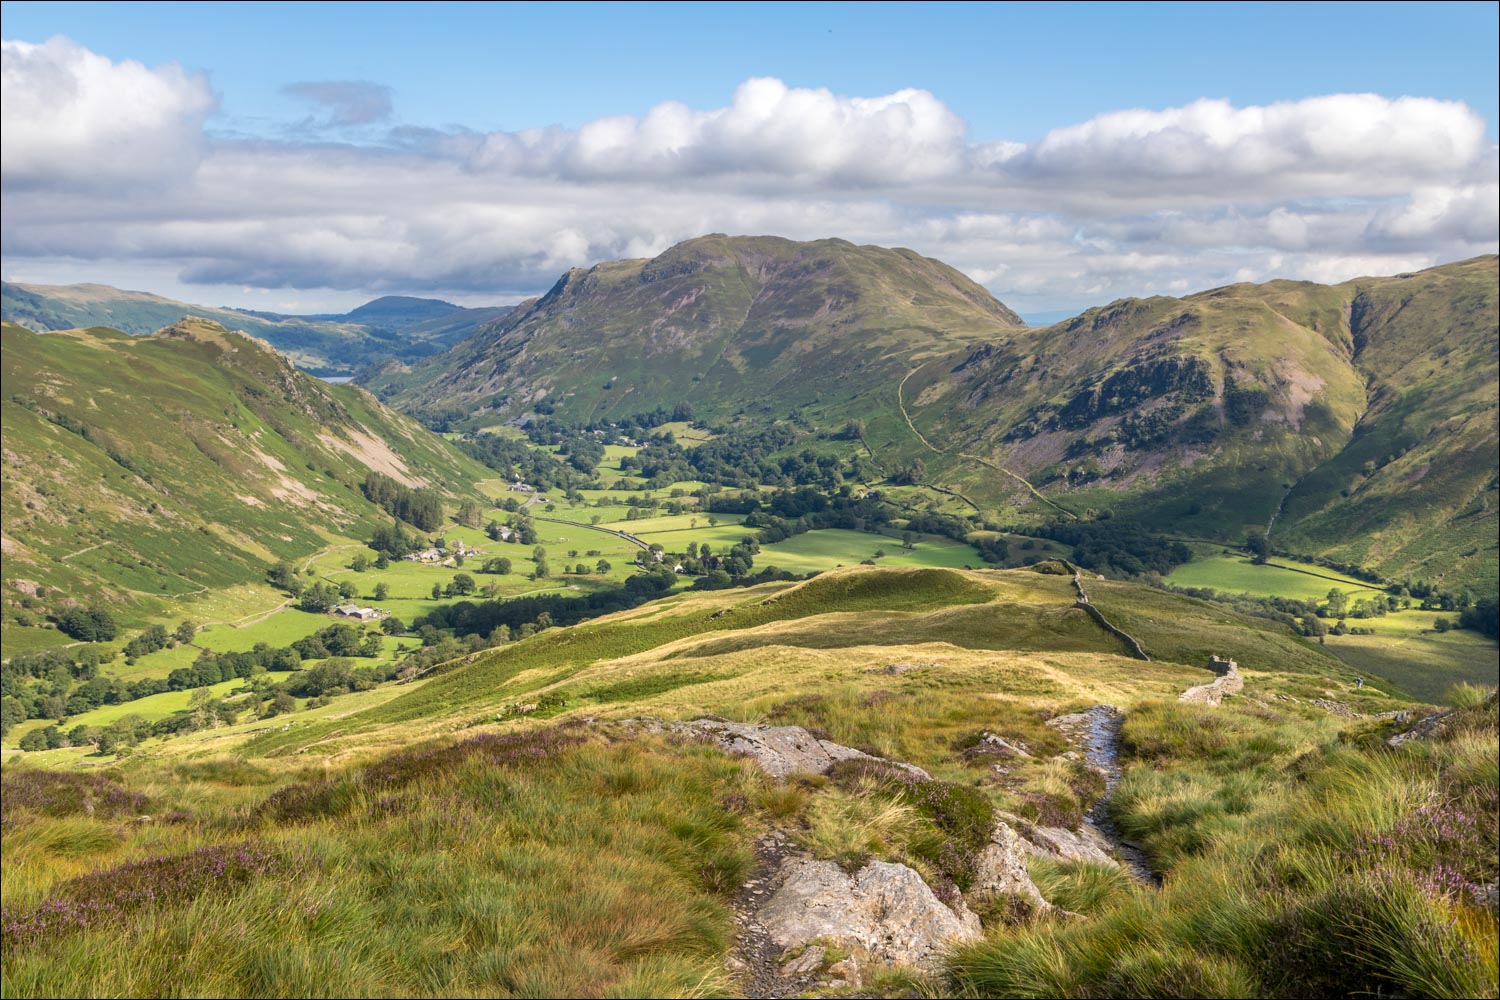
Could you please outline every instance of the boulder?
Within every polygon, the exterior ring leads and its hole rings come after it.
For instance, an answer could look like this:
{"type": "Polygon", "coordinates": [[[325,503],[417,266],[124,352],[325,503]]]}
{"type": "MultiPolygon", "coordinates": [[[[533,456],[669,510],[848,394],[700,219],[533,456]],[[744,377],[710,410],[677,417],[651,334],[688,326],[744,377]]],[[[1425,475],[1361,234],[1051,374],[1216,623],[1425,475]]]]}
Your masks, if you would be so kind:
{"type": "Polygon", "coordinates": [[[849,971],[869,966],[937,971],[943,952],[952,945],[976,942],[982,938],[980,922],[961,902],[955,910],[941,902],[916,871],[905,865],[872,861],[850,876],[836,863],[799,856],[787,859],[780,871],[778,888],[755,917],[773,943],[784,951],[828,946],[849,954],[849,971]]]}
{"type": "Polygon", "coordinates": [[[1022,842],[1023,847],[1030,855],[1064,861],[1085,861],[1118,868],[1119,862],[1111,855],[1111,845],[1101,832],[1091,824],[1085,823],[1076,831],[1060,827],[1030,825],[1022,842]]]}
{"type": "Polygon", "coordinates": [[[799,773],[826,774],[840,761],[857,759],[875,761],[903,770],[925,781],[931,778],[925,770],[910,764],[882,759],[859,750],[816,738],[804,728],[793,726],[771,726],[700,719],[686,724],[691,730],[711,736],[725,752],[748,756],[770,775],[780,778],[799,773]]]}
{"type": "Polygon", "coordinates": [[[1051,908],[1051,904],[1044,898],[1030,877],[1026,863],[1026,844],[1009,824],[1001,821],[996,824],[989,843],[979,855],[973,880],[965,898],[973,904],[984,899],[1007,895],[1019,897],[1036,909],[1045,911],[1051,908]]]}

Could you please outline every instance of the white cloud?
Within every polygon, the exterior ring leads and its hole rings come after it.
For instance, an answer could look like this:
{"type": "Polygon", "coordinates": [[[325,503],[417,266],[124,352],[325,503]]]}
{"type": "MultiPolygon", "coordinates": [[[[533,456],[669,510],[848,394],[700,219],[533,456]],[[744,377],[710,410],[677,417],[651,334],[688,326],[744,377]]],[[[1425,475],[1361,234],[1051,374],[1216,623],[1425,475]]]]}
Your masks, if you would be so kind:
{"type": "Polygon", "coordinates": [[[643,117],[617,116],[599,119],[574,130],[554,128],[488,134],[470,160],[476,168],[495,172],[583,179],[628,179],[736,174],[764,174],[805,180],[865,183],[907,182],[952,174],[963,165],[966,124],[927,91],[909,89],[878,98],[841,97],[823,89],[789,88],[779,80],[758,77],[739,86],[729,107],[699,112],[672,100],[657,105],[643,117]]]}
{"type": "Polygon", "coordinates": [[[997,163],[1003,172],[1036,179],[1101,184],[1110,192],[1135,193],[1225,191],[1240,195],[1266,193],[1284,197],[1307,193],[1337,195],[1400,193],[1417,180],[1446,178],[1471,166],[1484,152],[1485,122],[1463,103],[1410,97],[1391,100],[1376,94],[1341,94],[1239,109],[1222,100],[1202,100],[1163,111],[1131,110],[1106,113],[1083,123],[1054,130],[1037,143],[997,163]]]}
{"type": "Polygon", "coordinates": [[[0,171],[8,184],[46,184],[66,182],[95,186],[137,182],[160,183],[189,174],[198,161],[204,120],[216,104],[206,79],[173,63],[151,69],[136,61],[113,62],[59,36],[39,45],[18,41],[0,41],[0,129],[5,137],[0,152],[0,171]]]}
{"type": "MultiPolygon", "coordinates": [[[[1496,250],[1496,152],[1483,141],[1484,123],[1464,105],[1419,98],[1336,95],[1248,109],[1208,100],[1169,110],[1111,112],[1052,132],[1034,144],[969,141],[966,123],[925,90],[855,98],[764,79],[746,81],[725,107],[699,111],[669,100],[638,116],[605,117],[583,126],[488,134],[393,127],[380,144],[349,145],[203,139],[202,125],[214,102],[205,79],[179,69],[109,61],[60,38],[42,45],[5,42],[3,244],[8,270],[42,260],[97,260],[104,281],[112,264],[135,275],[153,265],[175,280],[226,286],[408,292],[501,300],[546,289],[562,270],[604,259],[653,255],[677,241],[708,232],[763,233],[907,246],[959,266],[1019,309],[1069,308],[1125,295],[1178,294],[1251,276],[1326,279],[1400,270],[1496,250]]],[[[368,130],[389,112],[390,93],[376,85],[339,83],[308,90],[339,121],[368,130]]]]}

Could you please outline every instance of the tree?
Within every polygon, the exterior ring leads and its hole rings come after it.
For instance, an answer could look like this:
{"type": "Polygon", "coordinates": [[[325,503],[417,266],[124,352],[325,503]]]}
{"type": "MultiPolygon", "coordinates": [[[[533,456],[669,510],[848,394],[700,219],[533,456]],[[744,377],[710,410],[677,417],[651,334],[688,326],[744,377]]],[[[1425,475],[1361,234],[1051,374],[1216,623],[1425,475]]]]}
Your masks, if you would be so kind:
{"type": "Polygon", "coordinates": [[[100,606],[92,606],[87,608],[75,607],[63,613],[59,620],[59,629],[74,639],[86,642],[102,642],[114,639],[118,633],[118,627],[111,613],[100,606]]]}
{"type": "Polygon", "coordinates": [[[458,523],[471,528],[480,528],[483,518],[482,511],[477,503],[471,500],[467,500],[459,505],[455,518],[458,523]]]}
{"type": "Polygon", "coordinates": [[[381,629],[385,634],[394,636],[403,634],[407,630],[405,624],[398,618],[394,616],[390,616],[382,620],[381,625],[381,629]]]}
{"type": "Polygon", "coordinates": [[[459,595],[466,595],[474,593],[476,586],[474,578],[470,575],[466,573],[457,573],[452,580],[451,587],[454,594],[459,595]]]}
{"type": "Polygon", "coordinates": [[[338,592],[340,597],[345,600],[353,600],[358,594],[357,586],[351,581],[343,581],[338,586],[338,592]]]}
{"type": "Polygon", "coordinates": [[[1337,619],[1343,618],[1348,610],[1348,596],[1338,588],[1331,588],[1326,596],[1328,616],[1337,619]]]}
{"type": "Polygon", "coordinates": [[[441,599],[443,596],[443,588],[441,584],[436,582],[432,586],[431,595],[433,599],[441,599]]]}
{"type": "Polygon", "coordinates": [[[373,600],[378,601],[383,601],[388,599],[390,590],[389,585],[382,581],[375,586],[373,594],[373,600]]]}
{"type": "Polygon", "coordinates": [[[48,749],[47,738],[43,729],[33,729],[22,737],[19,744],[20,750],[28,752],[35,752],[48,749]]]}
{"type": "Polygon", "coordinates": [[[1256,565],[1262,565],[1266,563],[1270,553],[1270,544],[1264,533],[1252,532],[1247,536],[1244,548],[1252,557],[1252,563],[1256,565]]]}
{"type": "Polygon", "coordinates": [[[600,574],[608,573],[612,568],[611,564],[608,560],[601,558],[596,564],[596,572],[600,574]]]}
{"type": "Polygon", "coordinates": [[[512,563],[510,559],[505,557],[493,557],[484,562],[481,572],[488,574],[504,575],[509,574],[512,570],[512,563]]]}
{"type": "Polygon", "coordinates": [[[296,572],[294,568],[289,562],[282,560],[272,566],[267,575],[268,581],[275,587],[281,590],[295,592],[297,588],[296,572]]]}
{"type": "Polygon", "coordinates": [[[183,620],[177,627],[173,635],[177,642],[182,643],[188,643],[195,637],[197,629],[195,624],[190,620],[183,620]]]}
{"type": "Polygon", "coordinates": [[[547,559],[544,557],[537,560],[532,575],[539,580],[550,576],[550,569],[547,559]]]}
{"type": "Polygon", "coordinates": [[[358,573],[362,573],[368,570],[370,564],[368,559],[364,553],[358,553],[352,560],[349,568],[354,572],[358,573]]]}

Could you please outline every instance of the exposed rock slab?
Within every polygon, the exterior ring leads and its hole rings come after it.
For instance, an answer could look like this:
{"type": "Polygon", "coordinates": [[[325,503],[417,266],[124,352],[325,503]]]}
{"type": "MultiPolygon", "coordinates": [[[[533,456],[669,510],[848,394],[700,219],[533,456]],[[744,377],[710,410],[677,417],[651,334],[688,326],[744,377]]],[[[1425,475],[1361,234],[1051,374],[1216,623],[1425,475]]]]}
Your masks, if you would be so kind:
{"type": "Polygon", "coordinates": [[[1001,821],[996,823],[990,842],[980,854],[971,886],[965,897],[971,902],[1003,895],[1017,896],[1039,910],[1051,910],[1051,905],[1042,895],[1030,877],[1026,864],[1027,844],[1008,823],[1001,821]]]}
{"type": "Polygon", "coordinates": [[[904,865],[877,861],[868,863],[851,876],[833,862],[803,857],[788,858],[780,871],[778,888],[756,916],[772,943],[785,950],[832,946],[849,953],[851,969],[868,966],[936,971],[943,953],[953,945],[978,941],[982,936],[979,919],[961,904],[956,911],[943,903],[914,870],[904,865]]]}
{"type": "Polygon", "coordinates": [[[768,774],[780,778],[799,773],[827,774],[838,762],[849,760],[869,760],[895,767],[926,780],[931,778],[926,771],[913,765],[877,757],[859,750],[816,738],[804,728],[793,726],[770,726],[701,719],[686,723],[687,728],[713,737],[725,752],[749,756],[768,774]]]}
{"type": "Polygon", "coordinates": [[[1120,866],[1118,860],[1110,853],[1113,845],[1097,828],[1085,822],[1077,831],[1061,827],[1029,825],[1025,827],[1026,833],[1021,842],[1024,849],[1031,855],[1061,861],[1083,861],[1114,867],[1120,866]]]}

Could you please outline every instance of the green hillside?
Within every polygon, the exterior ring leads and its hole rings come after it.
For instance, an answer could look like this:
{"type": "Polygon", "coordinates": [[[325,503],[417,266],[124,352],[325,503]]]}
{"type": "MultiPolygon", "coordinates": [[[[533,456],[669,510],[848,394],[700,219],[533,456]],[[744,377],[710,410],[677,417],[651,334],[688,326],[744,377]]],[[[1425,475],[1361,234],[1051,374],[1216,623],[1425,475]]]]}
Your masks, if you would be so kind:
{"type": "Polygon", "coordinates": [[[392,358],[419,358],[448,347],[474,332],[477,327],[507,314],[511,307],[468,309],[436,300],[387,295],[344,314],[300,316],[189,304],[154,295],[93,284],[54,286],[5,282],[0,293],[0,318],[38,332],[103,327],[133,334],[148,334],[193,315],[263,339],[293,360],[299,367],[324,375],[350,375],[358,368],[392,358]]]}
{"type": "Polygon", "coordinates": [[[1487,257],[1393,278],[1362,279],[1332,287],[1290,282],[1232,286],[1180,299],[1127,300],[1087,312],[1072,321],[1002,339],[924,366],[908,383],[904,397],[915,426],[930,440],[948,442],[938,467],[974,493],[1019,487],[974,458],[1011,470],[1074,513],[1108,509],[1172,531],[1233,541],[1269,530],[1273,547],[1364,567],[1392,578],[1418,578],[1495,593],[1497,574],[1497,364],[1496,257],[1487,257]]]}
{"type": "Polygon", "coordinates": [[[409,412],[488,408],[501,417],[522,414],[540,403],[576,421],[689,405],[702,416],[775,415],[800,407],[853,416],[887,404],[870,398],[872,386],[894,386],[915,359],[1025,325],[1017,316],[957,270],[909,251],[856,245],[834,239],[802,244],[779,238],[710,236],[681,243],[654,259],[618,261],[569,272],[545,295],[444,354],[411,368],[391,363],[364,382],[409,412]]]}
{"type": "MultiPolygon", "coordinates": [[[[34,751],[4,766],[5,945],[0,971],[6,996],[87,994],[106,962],[120,994],[411,996],[1486,996],[1495,994],[1496,919],[1478,899],[1495,877],[1494,697],[1472,696],[1405,745],[1385,745],[1431,712],[1376,683],[1356,684],[1348,669],[1279,625],[1126,583],[1099,590],[1108,614],[1129,620],[1154,659],[1136,659],[1073,602],[1068,577],[1040,573],[856,568],[735,592],[681,594],[578,627],[552,629],[454,663],[374,704],[371,690],[267,725],[246,695],[224,692],[225,723],[206,738],[145,741],[126,760],[86,747],[34,751]],[[772,945],[756,934],[769,890],[808,859],[852,875],[873,863],[901,867],[932,894],[925,910],[972,913],[966,944],[898,965],[841,924],[847,906],[825,906],[837,922],[772,945]],[[828,762],[780,775],[692,719],[769,725],[797,747],[823,746],[828,762]],[[1205,649],[1236,657],[1246,688],[1217,706],[1182,702],[1180,693],[1207,681],[1205,649]],[[992,845],[1011,844],[1012,887],[989,895],[980,880],[992,845]],[[1044,846],[1092,829],[1096,846],[1074,858],[1044,846]],[[1085,709],[1113,720],[1082,738],[1065,725],[1085,709]],[[1136,850],[1139,867],[1118,865],[1113,852],[1136,850]],[[791,964],[817,946],[808,970],[791,964]]],[[[879,933],[901,943],[915,933],[894,894],[880,912],[879,933]]]]}
{"type": "Polygon", "coordinates": [[[449,496],[467,496],[484,471],[411,420],[393,413],[357,387],[325,385],[260,343],[204,320],[187,320],[145,338],[102,329],[37,334],[7,323],[3,330],[4,515],[4,595],[8,607],[39,594],[41,608],[53,609],[74,599],[146,610],[162,598],[262,578],[268,562],[308,554],[325,545],[328,533],[359,533],[390,518],[362,496],[359,486],[372,469],[413,487],[427,486],[449,496]]]}

